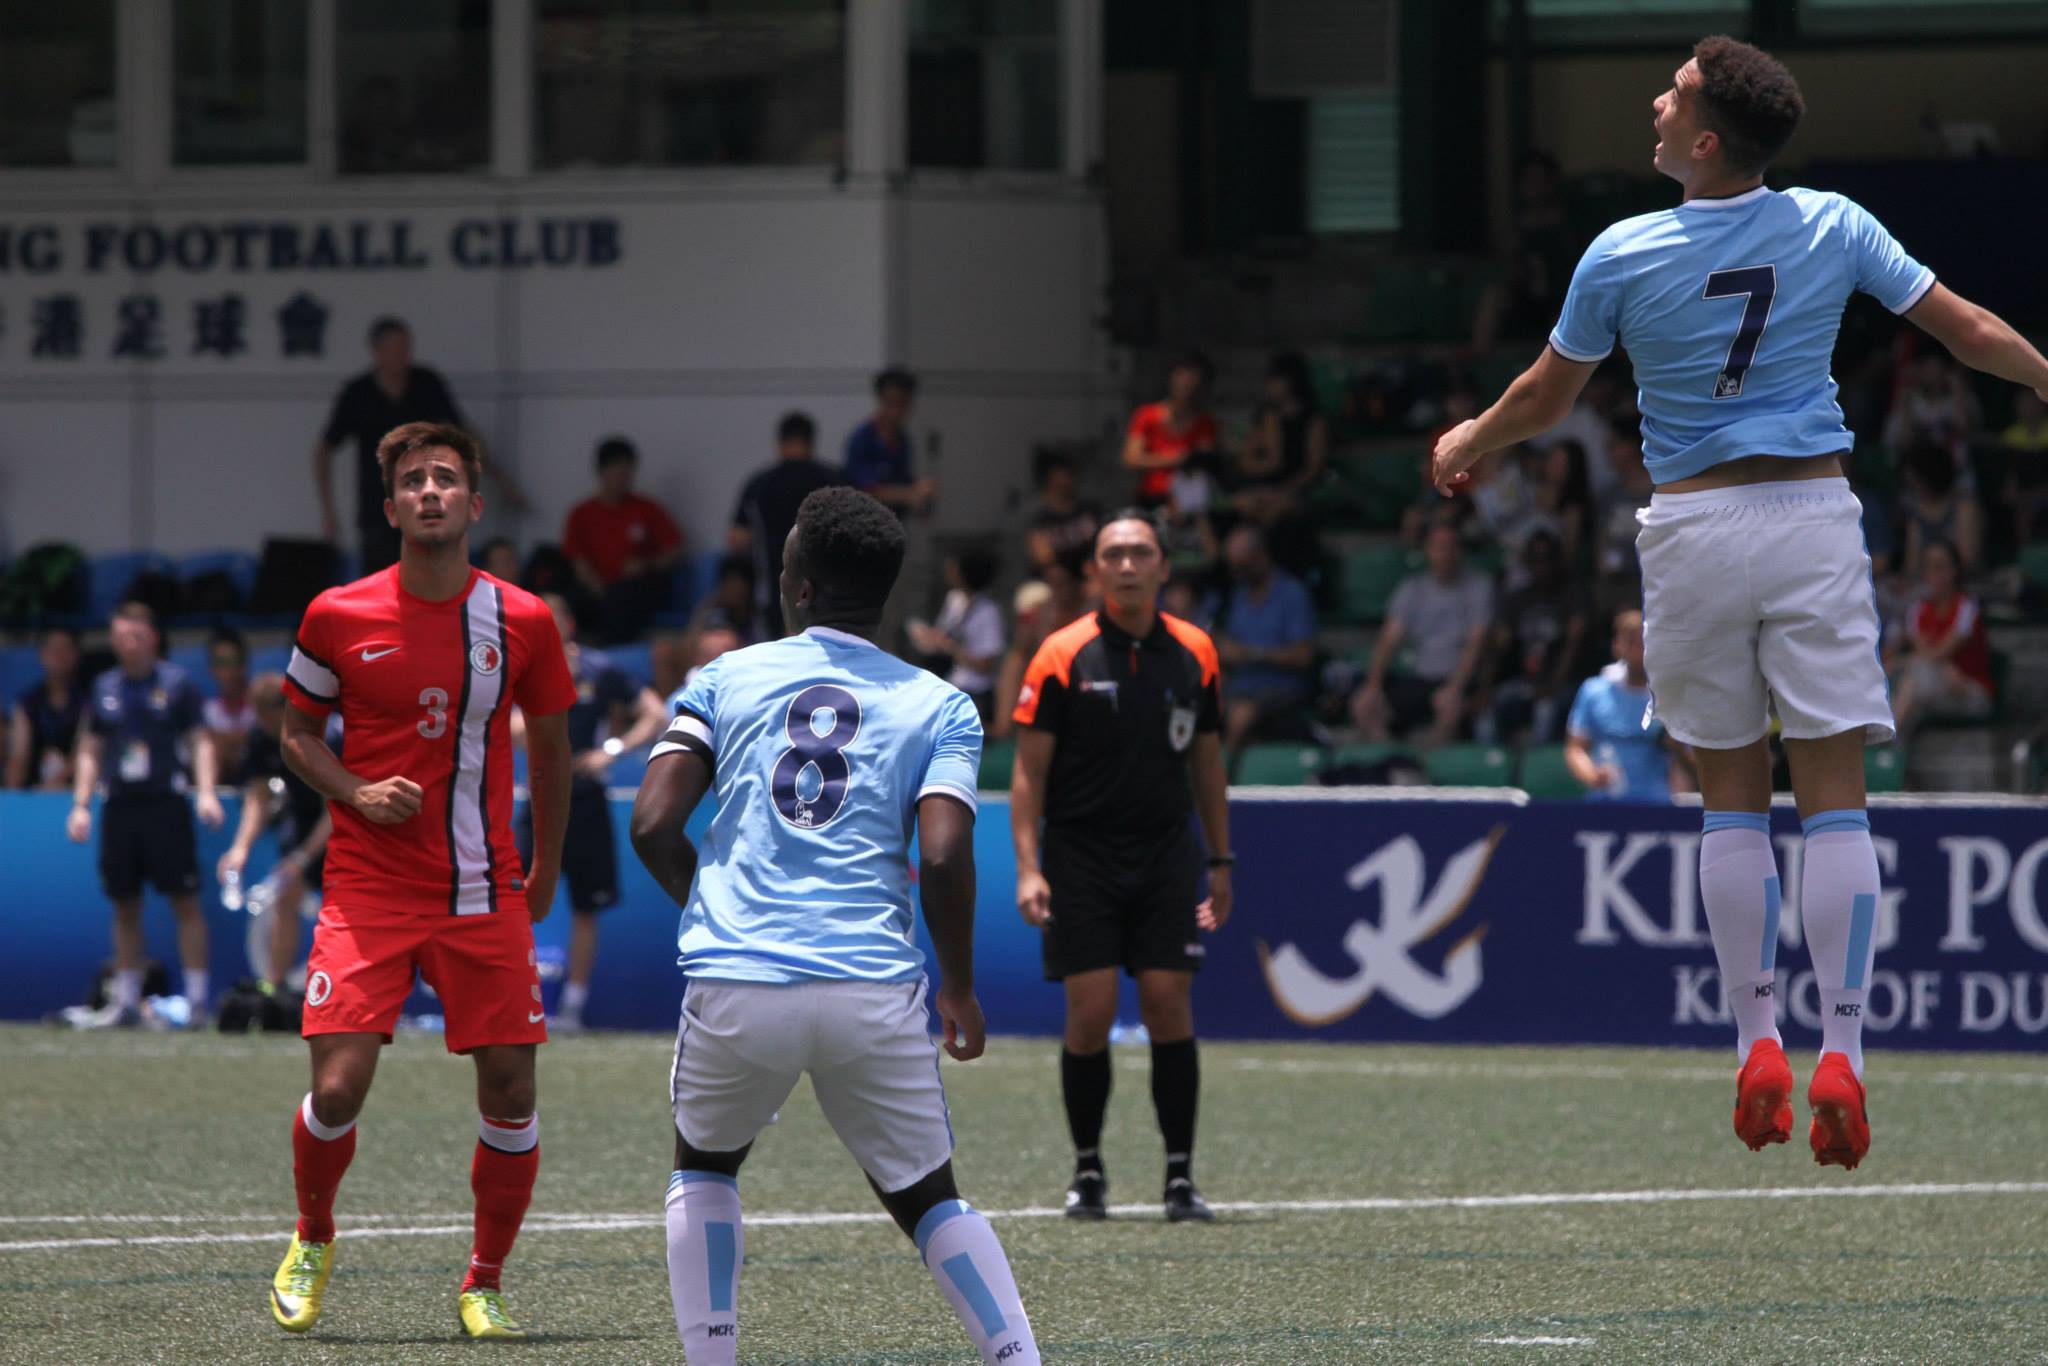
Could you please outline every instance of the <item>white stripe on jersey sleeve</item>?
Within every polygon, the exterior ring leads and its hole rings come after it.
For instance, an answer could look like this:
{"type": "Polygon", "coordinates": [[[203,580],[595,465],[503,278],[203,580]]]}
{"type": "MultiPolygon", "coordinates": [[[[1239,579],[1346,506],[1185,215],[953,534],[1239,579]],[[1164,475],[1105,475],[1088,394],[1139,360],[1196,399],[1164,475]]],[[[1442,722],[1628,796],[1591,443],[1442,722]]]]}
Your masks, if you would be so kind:
{"type": "Polygon", "coordinates": [[[976,793],[951,783],[934,782],[926,784],[917,795],[917,800],[922,801],[925,797],[933,795],[943,795],[962,801],[970,811],[978,813],[978,797],[976,793]]]}
{"type": "Polygon", "coordinates": [[[711,728],[698,717],[687,713],[677,713],[668,730],[659,738],[650,752],[650,760],[666,754],[687,751],[695,752],[708,759],[714,756],[711,728]]]}
{"type": "Polygon", "coordinates": [[[316,661],[295,644],[286,672],[288,677],[308,695],[322,702],[338,701],[339,681],[334,672],[316,661]]]}
{"type": "Polygon", "coordinates": [[[1923,274],[1913,289],[1909,291],[1897,308],[1890,309],[1894,314],[1902,316],[1918,305],[1932,289],[1937,279],[1934,271],[1930,268],[1923,267],[1923,274]]]}

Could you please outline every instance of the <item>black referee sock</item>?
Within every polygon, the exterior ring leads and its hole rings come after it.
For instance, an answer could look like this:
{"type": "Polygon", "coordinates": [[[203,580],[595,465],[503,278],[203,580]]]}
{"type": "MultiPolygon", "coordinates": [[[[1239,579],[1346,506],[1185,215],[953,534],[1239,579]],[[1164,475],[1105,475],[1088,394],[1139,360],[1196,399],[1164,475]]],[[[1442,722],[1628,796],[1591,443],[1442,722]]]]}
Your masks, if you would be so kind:
{"type": "Polygon", "coordinates": [[[1196,1040],[1192,1037],[1173,1043],[1152,1043],[1152,1096],[1167,1155],[1166,1181],[1189,1179],[1195,1134],[1199,1083],[1199,1060],[1196,1040]]]}
{"type": "Polygon", "coordinates": [[[1077,1171],[1101,1171],[1100,1141],[1112,1080],[1110,1051],[1106,1048],[1092,1054],[1078,1054],[1063,1048],[1061,1055],[1061,1086],[1070,1131],[1077,1153],[1077,1171]]]}

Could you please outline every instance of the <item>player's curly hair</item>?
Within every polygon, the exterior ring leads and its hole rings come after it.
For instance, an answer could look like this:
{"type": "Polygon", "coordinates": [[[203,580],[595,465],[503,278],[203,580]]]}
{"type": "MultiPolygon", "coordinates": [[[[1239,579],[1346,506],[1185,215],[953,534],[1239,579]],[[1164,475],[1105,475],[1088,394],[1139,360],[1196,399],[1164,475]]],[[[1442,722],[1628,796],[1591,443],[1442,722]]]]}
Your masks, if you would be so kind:
{"type": "Polygon", "coordinates": [[[1699,95],[1704,124],[1719,136],[1724,160],[1731,169],[1760,175],[1789,142],[1804,112],[1804,101],[1796,80],[1784,65],[1761,49],[1725,35],[1715,35],[1697,42],[1693,53],[1702,77],[1699,95]]]}
{"type": "Polygon", "coordinates": [[[455,454],[464,471],[469,493],[480,491],[483,461],[481,446],[475,437],[453,424],[428,422],[411,422],[392,429],[379,442],[376,454],[386,497],[394,497],[396,471],[405,458],[422,449],[443,448],[455,454]]]}
{"type": "Polygon", "coordinates": [[[803,572],[829,607],[858,616],[878,618],[899,575],[906,552],[907,537],[899,517],[872,496],[847,486],[817,489],[804,499],[797,516],[797,552],[803,572]]]}

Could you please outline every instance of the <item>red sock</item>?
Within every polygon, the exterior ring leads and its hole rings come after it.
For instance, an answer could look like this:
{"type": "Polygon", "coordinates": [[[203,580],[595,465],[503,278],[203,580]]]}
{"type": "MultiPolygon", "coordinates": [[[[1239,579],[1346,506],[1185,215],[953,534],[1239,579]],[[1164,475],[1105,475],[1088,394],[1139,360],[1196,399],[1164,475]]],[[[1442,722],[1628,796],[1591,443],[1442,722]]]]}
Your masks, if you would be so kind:
{"type": "Polygon", "coordinates": [[[330,1242],[334,1237],[333,1202],[340,1183],[354,1156],[358,1133],[353,1121],[341,1132],[323,1140],[308,1127],[309,1095],[295,1112],[292,1129],[293,1169],[299,1215],[297,1234],[302,1242],[330,1242]]]}
{"type": "Polygon", "coordinates": [[[473,1248],[462,1289],[499,1287],[502,1266],[514,1244],[532,1197],[539,1161],[536,1117],[515,1125],[483,1118],[482,1133],[473,1156],[471,1180],[475,1201],[473,1248]],[[507,1151],[524,1144],[523,1150],[507,1151]]]}

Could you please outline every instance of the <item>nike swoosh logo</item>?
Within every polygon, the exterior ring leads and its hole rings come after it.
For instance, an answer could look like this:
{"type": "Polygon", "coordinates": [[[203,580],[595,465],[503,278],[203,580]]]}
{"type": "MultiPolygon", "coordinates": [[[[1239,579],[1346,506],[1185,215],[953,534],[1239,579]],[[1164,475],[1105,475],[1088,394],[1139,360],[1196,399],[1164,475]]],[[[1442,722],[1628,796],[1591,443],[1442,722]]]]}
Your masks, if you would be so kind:
{"type": "Polygon", "coordinates": [[[528,1018],[528,1023],[537,1023],[542,1021],[544,1017],[544,1013],[529,1013],[528,1018]]]}
{"type": "Polygon", "coordinates": [[[360,657],[363,662],[371,662],[398,651],[402,647],[390,647],[386,649],[374,652],[366,648],[360,652],[360,657]]]}

